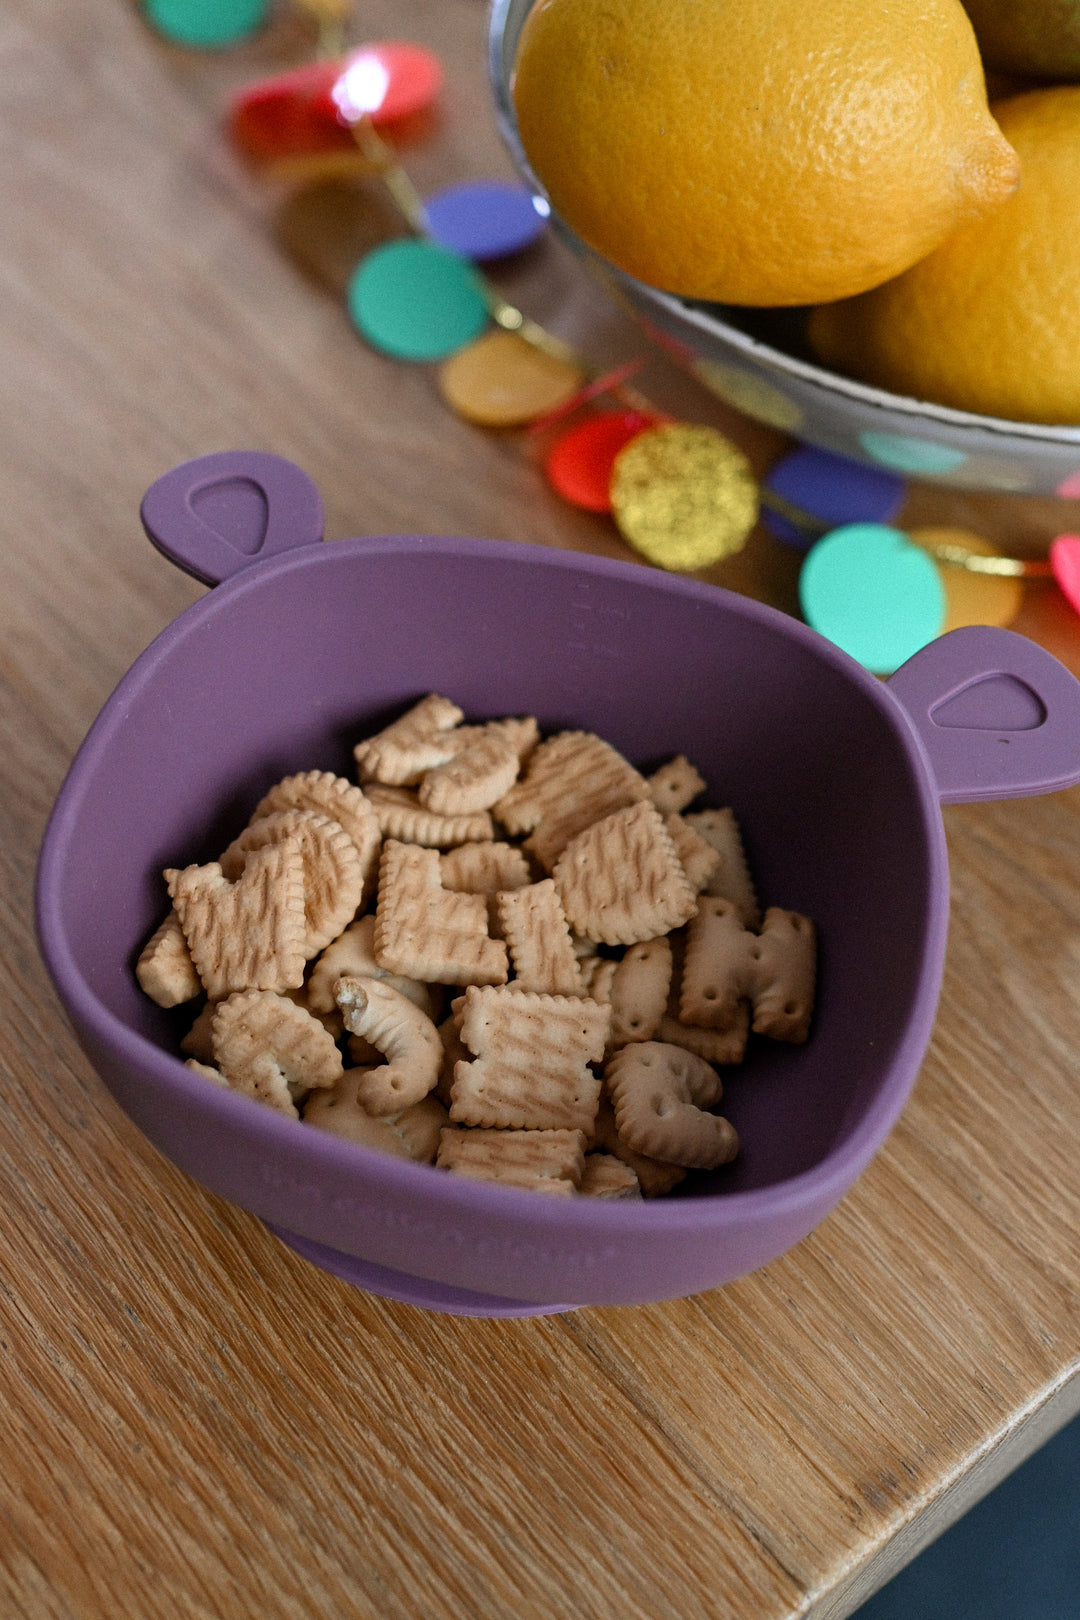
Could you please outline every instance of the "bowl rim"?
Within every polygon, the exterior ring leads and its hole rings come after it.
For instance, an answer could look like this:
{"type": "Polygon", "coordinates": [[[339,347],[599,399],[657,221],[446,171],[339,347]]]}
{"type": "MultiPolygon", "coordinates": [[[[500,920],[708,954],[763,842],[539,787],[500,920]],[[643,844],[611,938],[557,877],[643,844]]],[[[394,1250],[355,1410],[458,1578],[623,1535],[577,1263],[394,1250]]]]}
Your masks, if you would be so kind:
{"type": "Polygon", "coordinates": [[[835,1203],[860,1175],[887,1137],[908,1099],[932,1032],[942,980],[949,908],[948,860],[943,822],[929,759],[902,707],[877,678],[808,626],[772,607],[714,585],[629,562],[523,542],[405,534],[354,538],[305,547],[252,563],[180,612],[138,656],[107,698],[71,762],[50,813],[41,843],[35,879],[35,915],[40,951],[72,1023],[135,1072],[200,1111],[210,1124],[233,1125],[255,1144],[288,1149],[307,1169],[354,1173],[371,1189],[423,1196],[427,1211],[500,1216],[533,1233],[671,1235],[744,1228],[759,1216],[775,1217],[835,1203]],[[67,850],[102,749],[123,726],[129,706],[151,683],[176,644],[201,631],[233,602],[275,579],[347,560],[424,553],[482,561],[486,559],[617,579],[641,589],[675,594],[737,614],[791,638],[857,686],[890,727],[904,758],[928,838],[928,900],[925,945],[912,992],[912,1014],[886,1065],[889,1071],[858,1121],[809,1170],[763,1187],[684,1198],[625,1201],[543,1199],[526,1191],[446,1175],[429,1166],[399,1160],[302,1124],[252,1099],[210,1084],[186,1068],[184,1062],[133,1029],[102,1002],[84,978],[66,938],[61,903],[67,850]]]}
{"type": "MultiPolygon", "coordinates": [[[[500,134],[523,180],[547,205],[553,227],[598,276],[616,281],[615,294],[620,299],[628,298],[664,311],[669,320],[688,324],[759,365],[793,379],[817,393],[832,397],[839,395],[857,405],[923,420],[930,419],[957,432],[979,431],[1001,438],[1017,437],[1038,443],[1080,448],[1080,424],[1040,424],[978,414],[883,390],[792,355],[748,334],[703,306],[704,301],[692,301],[649,285],[628,274],[585,243],[558,214],[527,157],[520,139],[511,89],[512,67],[509,45],[515,46],[521,29],[507,42],[507,22],[517,7],[525,14],[534,0],[490,0],[488,46],[489,75],[500,134]]],[[[730,307],[716,303],[717,312],[730,307]]]]}

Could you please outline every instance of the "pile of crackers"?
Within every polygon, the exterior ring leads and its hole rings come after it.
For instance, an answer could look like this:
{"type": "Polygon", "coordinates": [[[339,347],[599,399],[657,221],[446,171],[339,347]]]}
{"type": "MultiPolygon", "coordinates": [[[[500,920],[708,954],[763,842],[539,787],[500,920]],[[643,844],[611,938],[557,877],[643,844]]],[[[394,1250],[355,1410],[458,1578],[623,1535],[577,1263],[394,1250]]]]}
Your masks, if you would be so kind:
{"type": "Polygon", "coordinates": [[[666,1194],[693,1169],[715,1169],[738,1153],[738,1134],[719,1112],[723,1067],[741,1062],[751,1032],[798,1044],[809,1036],[815,984],[816,940],[810,919],[772,906],[762,914],[731,809],[689,809],[707,788],[698,770],[680,754],[646,777],[603,738],[570,729],[544,738],[531,716],[470,724],[453,701],[431,693],[355,749],[357,782],[317,769],[288,776],[271,789],[218,861],[164,871],[171,909],[138,958],[136,973],[143,990],[162,1007],[199,1006],[182,1046],[192,1071],[342,1138],[467,1177],[553,1195],[619,1199],[666,1194]]]}

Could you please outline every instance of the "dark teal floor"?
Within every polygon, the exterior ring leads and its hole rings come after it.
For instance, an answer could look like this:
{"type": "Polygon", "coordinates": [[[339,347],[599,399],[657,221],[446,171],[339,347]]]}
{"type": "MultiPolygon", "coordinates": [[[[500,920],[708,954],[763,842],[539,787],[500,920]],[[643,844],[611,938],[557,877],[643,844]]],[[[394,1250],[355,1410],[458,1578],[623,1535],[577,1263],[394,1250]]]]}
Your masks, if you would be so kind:
{"type": "Polygon", "coordinates": [[[1080,1417],[1053,1438],[857,1611],[852,1620],[1080,1620],[1080,1417]]]}

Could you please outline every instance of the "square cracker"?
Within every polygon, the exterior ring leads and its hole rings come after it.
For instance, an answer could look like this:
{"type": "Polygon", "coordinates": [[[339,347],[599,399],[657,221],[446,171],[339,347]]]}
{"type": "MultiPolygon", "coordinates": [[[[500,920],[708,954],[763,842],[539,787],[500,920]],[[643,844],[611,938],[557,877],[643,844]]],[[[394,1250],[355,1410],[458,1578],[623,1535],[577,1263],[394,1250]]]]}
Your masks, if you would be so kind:
{"type": "Polygon", "coordinates": [[[483,1129],[465,1130],[447,1127],[441,1133],[437,1163],[440,1167],[474,1179],[562,1196],[573,1196],[577,1191],[583,1174],[585,1137],[583,1131],[566,1129],[520,1130],[483,1129]]]}
{"type": "Polygon", "coordinates": [[[552,879],[548,878],[537,883],[499,893],[496,902],[501,931],[507,945],[515,974],[515,984],[524,989],[564,996],[580,996],[584,989],[581,972],[568,925],[552,879]]]}
{"type": "Polygon", "coordinates": [[[471,1061],[457,1061],[451,1092],[451,1120],[461,1124],[512,1129],[589,1129],[594,1118],[600,1095],[600,1081],[587,1065],[602,1061],[610,1023],[610,1009],[586,998],[544,995],[507,986],[467,989],[461,1019],[461,1040],[474,1056],[471,1061]]]}
{"type": "Polygon", "coordinates": [[[380,858],[379,889],[373,940],[376,961],[385,971],[411,979],[440,984],[472,985],[505,983],[508,973],[507,946],[489,936],[484,896],[446,891],[441,884],[439,851],[387,838],[380,858]]]}
{"type": "Polygon", "coordinates": [[[697,910],[697,895],[684,870],[662,816],[651,801],[640,801],[607,816],[576,836],[559,857],[552,876],[569,923],[577,933],[610,945],[631,944],[658,937],[685,923],[697,910]]]}
{"type": "Polygon", "coordinates": [[[511,835],[530,834],[524,846],[549,872],[569,841],[586,827],[615,810],[650,797],[650,788],[641,774],[608,743],[590,732],[570,731],[559,733],[538,745],[530,757],[525,775],[494,807],[494,815],[511,835]]]}

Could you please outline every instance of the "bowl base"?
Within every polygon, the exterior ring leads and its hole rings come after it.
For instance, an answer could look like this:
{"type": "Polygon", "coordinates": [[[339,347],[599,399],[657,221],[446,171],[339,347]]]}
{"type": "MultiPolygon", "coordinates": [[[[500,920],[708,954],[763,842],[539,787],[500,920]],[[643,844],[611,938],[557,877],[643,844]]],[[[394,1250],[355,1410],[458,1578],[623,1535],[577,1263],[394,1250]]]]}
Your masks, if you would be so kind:
{"type": "Polygon", "coordinates": [[[268,1229],[303,1258],[349,1283],[371,1293],[425,1309],[454,1315],[493,1318],[523,1317],[565,1313],[580,1307],[569,1304],[531,1302],[471,1291],[413,1276],[349,1255],[266,1222],[268,1229]]]}

